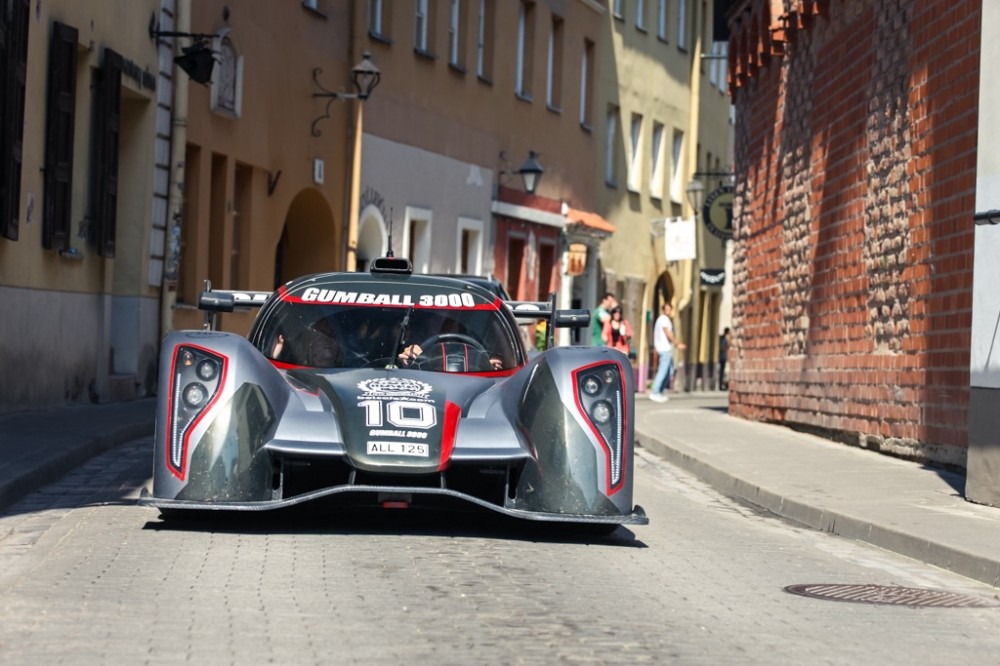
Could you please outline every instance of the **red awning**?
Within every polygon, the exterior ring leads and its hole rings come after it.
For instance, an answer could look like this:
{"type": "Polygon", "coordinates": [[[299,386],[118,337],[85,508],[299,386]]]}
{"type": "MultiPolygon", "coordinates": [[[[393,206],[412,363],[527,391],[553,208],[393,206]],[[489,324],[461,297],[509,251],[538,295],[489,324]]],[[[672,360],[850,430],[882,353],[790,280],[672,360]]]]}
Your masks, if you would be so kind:
{"type": "Polygon", "coordinates": [[[567,225],[580,224],[591,230],[609,234],[613,234],[616,230],[616,226],[595,213],[569,208],[566,212],[567,225]]]}

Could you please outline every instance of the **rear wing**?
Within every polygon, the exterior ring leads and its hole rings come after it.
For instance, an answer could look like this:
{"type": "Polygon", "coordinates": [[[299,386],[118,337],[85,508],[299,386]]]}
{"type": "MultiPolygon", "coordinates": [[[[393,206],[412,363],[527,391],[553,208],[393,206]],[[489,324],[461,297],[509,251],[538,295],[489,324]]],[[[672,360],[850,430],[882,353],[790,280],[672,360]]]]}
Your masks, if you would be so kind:
{"type": "Polygon", "coordinates": [[[553,291],[547,301],[504,301],[505,305],[509,308],[516,319],[527,319],[532,320],[547,319],[545,347],[547,349],[552,347],[554,343],[554,329],[559,328],[583,328],[590,325],[590,311],[586,309],[556,309],[556,295],[553,291]]]}
{"type": "Polygon", "coordinates": [[[208,330],[215,330],[217,313],[232,312],[239,310],[247,310],[261,307],[266,300],[271,296],[273,292],[261,291],[233,290],[213,290],[209,279],[204,281],[205,289],[199,294],[198,309],[205,311],[204,328],[208,330]]]}

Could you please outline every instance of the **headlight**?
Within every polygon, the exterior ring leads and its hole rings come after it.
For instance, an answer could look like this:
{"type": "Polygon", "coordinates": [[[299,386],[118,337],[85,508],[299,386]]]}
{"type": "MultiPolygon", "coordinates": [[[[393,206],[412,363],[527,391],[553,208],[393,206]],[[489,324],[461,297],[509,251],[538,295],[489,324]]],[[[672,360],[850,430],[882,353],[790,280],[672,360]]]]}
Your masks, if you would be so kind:
{"type": "Polygon", "coordinates": [[[612,414],[612,407],[607,401],[600,401],[593,405],[591,413],[596,422],[602,425],[608,423],[612,414]]]}
{"type": "Polygon", "coordinates": [[[169,407],[170,423],[166,430],[168,446],[166,459],[168,470],[181,481],[185,479],[189,435],[200,420],[210,409],[219,395],[224,384],[227,371],[227,358],[200,346],[183,344],[175,348],[172,362],[169,407]]]}
{"type": "Polygon", "coordinates": [[[191,383],[184,388],[182,396],[185,403],[190,407],[195,408],[202,404],[208,396],[208,392],[205,386],[199,383],[191,383]]]}
{"type": "Polygon", "coordinates": [[[624,466],[626,462],[627,408],[624,392],[626,385],[624,378],[625,368],[616,362],[598,362],[572,372],[576,391],[575,395],[577,408],[603,449],[606,466],[607,493],[609,497],[624,486],[624,466]]]}
{"type": "Polygon", "coordinates": [[[206,359],[197,364],[197,374],[199,378],[205,381],[210,381],[216,377],[218,370],[218,365],[212,360],[206,359]]]}

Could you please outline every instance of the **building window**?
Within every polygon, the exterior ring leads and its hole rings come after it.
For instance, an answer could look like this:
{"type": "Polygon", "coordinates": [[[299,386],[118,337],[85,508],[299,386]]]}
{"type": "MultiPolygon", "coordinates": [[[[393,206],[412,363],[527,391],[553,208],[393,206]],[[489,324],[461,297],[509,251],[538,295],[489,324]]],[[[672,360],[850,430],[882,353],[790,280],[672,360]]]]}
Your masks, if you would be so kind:
{"type": "Polygon", "coordinates": [[[628,189],[633,192],[639,192],[641,187],[641,177],[642,155],[641,147],[642,129],[642,115],[633,113],[631,117],[630,132],[630,156],[628,168],[627,185],[628,189]]]}
{"type": "Polygon", "coordinates": [[[550,109],[557,110],[561,109],[562,74],[563,68],[563,45],[564,23],[563,18],[553,15],[549,38],[547,70],[547,104],[550,109]]]}
{"type": "Polygon", "coordinates": [[[415,50],[426,53],[429,52],[429,23],[430,19],[428,11],[428,0],[416,0],[415,7],[415,25],[414,46],[415,50]]]}
{"type": "Polygon", "coordinates": [[[522,281],[528,248],[527,240],[523,235],[512,233],[508,235],[507,246],[506,288],[511,297],[515,300],[522,300],[525,296],[522,290],[522,281]]]}
{"type": "Polygon", "coordinates": [[[667,0],[657,0],[657,20],[656,34],[659,39],[665,41],[667,40],[667,0]]]}
{"type": "Polygon", "coordinates": [[[78,30],[61,22],[54,22],[50,46],[48,80],[48,100],[46,128],[42,244],[45,249],[63,250],[69,247],[71,223],[71,204],[76,97],[78,30]]]}
{"type": "Polygon", "coordinates": [[[624,0],[613,0],[612,5],[612,13],[615,18],[620,20],[624,19],[624,0]]]}
{"type": "Polygon", "coordinates": [[[664,125],[655,121],[653,127],[651,147],[650,178],[650,195],[656,199],[662,199],[663,193],[663,179],[664,147],[663,137],[664,133],[664,125]]]}
{"type": "Polygon", "coordinates": [[[460,0],[451,0],[449,15],[449,48],[448,63],[456,67],[462,67],[462,58],[464,39],[464,34],[461,30],[461,4],[460,0]]]}
{"type": "Polygon", "coordinates": [[[216,74],[211,86],[210,105],[213,111],[239,118],[241,114],[241,107],[243,68],[243,57],[231,32],[216,38],[216,44],[214,48],[218,62],[216,66],[216,74]]]}
{"type": "Polygon", "coordinates": [[[646,32],[646,20],[645,16],[646,10],[645,0],[636,0],[636,28],[641,31],[646,32]]]}
{"type": "Polygon", "coordinates": [[[532,99],[531,86],[533,71],[534,19],[535,19],[534,4],[522,0],[519,4],[517,31],[516,76],[516,94],[520,97],[528,100],[532,99]]]}
{"type": "Polygon", "coordinates": [[[687,0],[678,0],[677,3],[678,12],[677,17],[677,48],[683,51],[687,51],[687,0]]]}
{"type": "Polygon", "coordinates": [[[671,182],[670,189],[671,201],[678,204],[682,203],[684,193],[685,185],[683,181],[681,165],[683,151],[684,133],[679,130],[674,130],[671,157],[671,182]]]}
{"type": "Polygon", "coordinates": [[[592,123],[591,108],[593,96],[593,68],[594,42],[585,39],[581,59],[580,96],[579,120],[582,127],[590,129],[592,123]]]}
{"type": "Polygon", "coordinates": [[[483,240],[483,221],[467,218],[459,218],[458,225],[456,272],[460,274],[475,275],[481,274],[482,270],[483,240]]]}
{"type": "Polygon", "coordinates": [[[11,240],[18,240],[22,161],[27,52],[30,0],[15,0],[10,5],[10,14],[0,10],[0,34],[6,35],[5,56],[0,61],[0,99],[4,100],[3,121],[0,125],[0,235],[11,240]]]}
{"type": "Polygon", "coordinates": [[[103,67],[95,72],[96,93],[93,126],[94,131],[92,153],[93,177],[91,183],[92,218],[98,255],[111,258],[115,256],[119,159],[119,147],[121,116],[121,78],[123,59],[121,55],[110,49],[104,48],[103,67]]]}
{"type": "Polygon", "coordinates": [[[404,228],[403,245],[405,249],[405,257],[410,259],[415,273],[430,273],[431,243],[431,228],[432,214],[430,210],[411,207],[407,207],[404,228]]]}
{"type": "Polygon", "coordinates": [[[551,292],[557,290],[557,270],[558,266],[555,243],[541,239],[538,246],[537,301],[547,301],[551,292]]]}
{"type": "Polygon", "coordinates": [[[369,0],[368,27],[370,35],[383,41],[390,41],[390,34],[392,3],[385,0],[369,0]]]}
{"type": "Polygon", "coordinates": [[[608,110],[606,125],[605,168],[605,183],[611,186],[617,186],[616,173],[616,150],[619,121],[619,109],[615,106],[611,106],[608,110]]]}
{"type": "Polygon", "coordinates": [[[493,48],[495,27],[495,0],[479,0],[477,39],[477,75],[482,81],[492,81],[493,48]]]}

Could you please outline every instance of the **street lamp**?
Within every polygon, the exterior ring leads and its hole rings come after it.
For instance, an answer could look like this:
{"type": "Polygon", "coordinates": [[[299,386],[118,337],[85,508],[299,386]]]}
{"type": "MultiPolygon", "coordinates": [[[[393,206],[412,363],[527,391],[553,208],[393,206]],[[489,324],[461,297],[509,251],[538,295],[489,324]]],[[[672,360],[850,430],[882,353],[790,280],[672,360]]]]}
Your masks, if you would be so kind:
{"type": "Polygon", "coordinates": [[[535,151],[530,150],[528,158],[522,165],[518,171],[522,178],[525,191],[530,194],[535,194],[538,182],[545,171],[537,159],[538,155],[535,151]]]}
{"type": "Polygon", "coordinates": [[[311,134],[316,137],[321,136],[321,132],[316,128],[319,122],[330,117],[332,103],[337,100],[355,100],[366,101],[381,79],[381,72],[371,61],[371,52],[365,51],[362,55],[362,60],[351,69],[351,78],[355,93],[348,93],[342,89],[338,91],[331,91],[327,89],[319,82],[318,77],[323,72],[322,68],[313,68],[313,82],[320,91],[313,94],[313,98],[322,98],[327,100],[325,113],[314,120],[311,127],[311,134]]]}
{"type": "Polygon", "coordinates": [[[354,133],[349,200],[347,218],[347,241],[346,245],[345,270],[355,272],[357,265],[357,243],[361,169],[361,156],[363,125],[363,104],[381,80],[381,72],[371,61],[371,53],[365,50],[362,55],[362,60],[351,69],[351,79],[356,92],[330,91],[319,83],[318,77],[322,72],[322,68],[314,68],[313,73],[314,82],[321,92],[314,93],[313,98],[323,98],[327,100],[325,113],[314,120],[312,124],[312,135],[317,137],[321,134],[316,125],[322,120],[330,117],[331,104],[336,100],[356,100],[354,133]]]}
{"type": "Polygon", "coordinates": [[[704,185],[699,179],[693,179],[687,184],[686,192],[688,200],[694,211],[695,218],[699,217],[698,216],[704,201],[704,185]]]}
{"type": "MultiPolygon", "coordinates": [[[[503,170],[499,172],[501,177],[515,175],[521,175],[523,186],[524,191],[530,194],[534,194],[537,188],[538,183],[544,171],[544,169],[538,160],[539,154],[533,150],[529,150],[528,158],[525,161],[517,170],[503,170]]],[[[500,154],[500,159],[506,164],[506,156],[503,150],[500,154]]]]}
{"type": "MultiPolygon", "coordinates": [[[[191,33],[183,31],[161,31],[155,13],[151,16],[148,28],[150,39],[158,40],[162,38],[181,37],[192,39],[192,45],[181,47],[182,54],[175,57],[173,62],[195,82],[205,85],[210,84],[214,66],[217,61],[209,42],[217,37],[217,34],[191,33]]],[[[228,9],[223,12],[224,20],[228,21],[229,16],[228,9]]]]}

